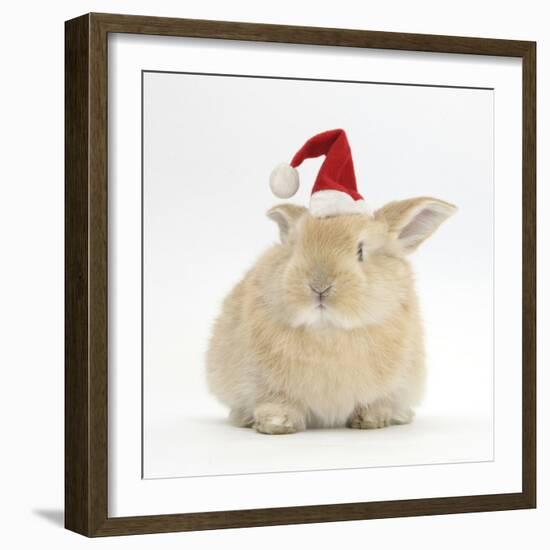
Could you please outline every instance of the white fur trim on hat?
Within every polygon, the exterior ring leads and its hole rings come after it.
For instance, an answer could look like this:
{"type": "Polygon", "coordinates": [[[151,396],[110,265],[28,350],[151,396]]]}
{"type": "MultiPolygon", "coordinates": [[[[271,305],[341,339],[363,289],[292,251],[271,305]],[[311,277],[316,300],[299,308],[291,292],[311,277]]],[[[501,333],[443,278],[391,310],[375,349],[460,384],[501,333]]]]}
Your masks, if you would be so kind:
{"type": "Polygon", "coordinates": [[[371,214],[364,200],[355,200],[347,193],[335,190],[322,190],[314,193],[311,197],[309,211],[312,216],[317,217],[326,217],[347,214],[371,214]]]}
{"type": "Polygon", "coordinates": [[[279,198],[286,199],[295,195],[299,187],[299,176],[298,171],[287,163],[282,163],[274,168],[270,176],[270,186],[273,194],[279,198]]]}

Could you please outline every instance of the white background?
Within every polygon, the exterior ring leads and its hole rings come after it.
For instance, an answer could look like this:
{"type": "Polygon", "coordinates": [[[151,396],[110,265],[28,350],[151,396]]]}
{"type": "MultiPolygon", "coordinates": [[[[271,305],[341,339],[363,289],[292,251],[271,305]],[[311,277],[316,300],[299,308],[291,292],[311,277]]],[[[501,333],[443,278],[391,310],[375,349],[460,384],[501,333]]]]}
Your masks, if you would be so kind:
{"type": "MultiPolygon", "coordinates": [[[[493,90],[301,81],[157,73],[144,74],[144,472],[146,478],[199,475],[493,460],[493,90]],[[460,210],[412,257],[426,330],[428,394],[413,424],[370,433],[341,430],[310,431],[285,438],[264,438],[224,423],[228,411],[206,392],[204,360],[213,320],[219,313],[223,298],[268,246],[278,239],[278,229],[264,214],[270,206],[282,202],[273,196],[267,182],[272,167],[291,156],[310,135],[335,127],[345,127],[352,150],[359,189],[373,211],[389,201],[417,196],[435,196],[456,204],[460,210]]],[[[300,168],[301,190],[290,202],[307,205],[315,176],[323,159],[307,160],[300,168]]],[[[112,142],[117,152],[128,142],[122,127],[112,142]]],[[[117,203],[128,207],[127,196],[122,192],[117,203]]],[[[126,239],[112,257],[121,258],[126,239]]],[[[348,61],[341,49],[340,65],[348,61]]],[[[510,256],[511,244],[507,239],[506,256],[510,256]]],[[[135,42],[118,36],[118,43],[135,42]]]]}
{"type": "MultiPolygon", "coordinates": [[[[521,231],[521,68],[517,61],[476,56],[443,56],[426,53],[362,51],[334,48],[319,49],[269,45],[246,48],[239,43],[134,37],[114,37],[110,43],[110,84],[109,147],[117,152],[110,156],[109,175],[110,197],[110,285],[116,290],[110,294],[109,446],[109,513],[116,516],[280,506],[518,491],[521,483],[520,369],[506,366],[521,363],[521,231]],[[267,473],[257,476],[186,477],[149,481],[140,481],[141,407],[140,349],[136,344],[140,339],[140,165],[134,161],[140,154],[140,83],[142,66],[176,70],[226,71],[238,74],[287,74],[319,78],[364,79],[366,73],[374,81],[432,82],[495,87],[495,173],[499,185],[495,187],[495,294],[496,388],[495,461],[489,462],[444,463],[450,457],[438,455],[444,464],[387,468],[331,469],[320,471],[312,440],[323,454],[327,445],[333,448],[328,466],[357,466],[358,459],[373,464],[388,462],[375,454],[391,443],[399,447],[390,458],[407,455],[407,462],[432,462],[442,446],[455,459],[472,459],[470,452],[477,446],[462,441],[472,438],[469,391],[465,393],[458,419],[438,418],[439,427],[421,421],[407,427],[370,433],[368,438],[364,432],[309,431],[292,438],[258,438],[252,431],[246,433],[249,452],[276,452],[283,455],[280,461],[271,459],[270,470],[282,467],[290,471],[304,466],[306,454],[295,449],[302,443],[309,453],[309,473],[267,473]],[[447,430],[446,442],[434,444],[444,427],[441,421],[466,432],[460,439],[447,430]],[[359,440],[357,453],[334,450],[344,438],[351,447],[359,440]],[[419,438],[426,443],[425,457],[418,457],[419,438]],[[403,431],[408,431],[411,454],[403,431]]],[[[197,422],[195,416],[188,453],[175,457],[176,467],[194,467],[200,459],[221,470],[214,458],[219,452],[212,443],[213,423],[199,425],[213,448],[205,457],[196,443],[197,422]]],[[[185,448],[177,428],[180,417],[160,424],[164,435],[171,427],[176,449],[161,449],[161,457],[185,448]]],[[[472,161],[459,157],[465,146],[460,143],[453,159],[443,164],[445,172],[463,161],[469,167],[472,161]]],[[[453,187],[464,187],[481,173],[465,171],[453,187]]],[[[433,156],[428,154],[425,163],[411,162],[422,181],[433,156]]],[[[395,173],[386,162],[380,162],[377,179],[382,180],[395,173]]],[[[473,197],[467,197],[464,218],[476,219],[473,197]]],[[[167,183],[177,184],[178,167],[165,174],[167,183]]],[[[226,451],[235,472],[242,460],[226,451]]],[[[261,457],[249,470],[264,470],[265,459],[261,457]]],[[[435,173],[429,184],[437,190],[442,185],[435,173]]],[[[371,137],[371,147],[391,151],[391,146],[376,144],[371,137]]],[[[171,153],[177,158],[182,155],[174,139],[171,153]]],[[[463,234],[471,235],[472,229],[461,224],[463,234]]],[[[165,173],[165,161],[154,167],[165,173]]],[[[433,258],[428,265],[444,269],[433,258]]],[[[245,172],[254,164],[239,163],[245,172]]],[[[424,138],[422,144],[433,143],[433,137],[424,138]]],[[[446,352],[436,364],[448,361],[446,352]]],[[[228,178],[222,170],[218,178],[228,178]]],[[[266,170],[262,162],[256,168],[266,170]]],[[[170,322],[170,331],[178,323],[170,322]]]]}
{"type": "MultiPolygon", "coordinates": [[[[355,2],[311,6],[282,1],[272,6],[250,2],[188,2],[184,9],[170,2],[83,2],[60,3],[46,6],[24,1],[3,15],[10,23],[2,37],[4,74],[13,77],[3,82],[2,101],[3,186],[6,192],[1,204],[0,222],[4,267],[2,274],[2,356],[0,362],[7,375],[1,391],[3,497],[2,502],[3,526],[2,539],[15,548],[36,544],[72,548],[99,543],[106,547],[209,547],[218,543],[228,547],[275,547],[303,541],[329,548],[343,539],[391,547],[404,542],[409,547],[436,548],[460,548],[488,539],[498,548],[515,548],[531,540],[534,547],[542,547],[541,539],[546,527],[548,485],[544,471],[539,473],[539,510],[529,511],[272,528],[118,539],[90,542],[60,529],[62,503],[63,327],[63,217],[63,20],[91,10],[357,28],[530,39],[539,41],[539,152],[543,151],[549,124],[545,86],[550,72],[544,58],[546,46],[544,2],[530,2],[506,4],[502,2],[463,2],[459,5],[444,5],[439,2],[396,2],[362,7],[355,2]],[[26,33],[21,32],[17,23],[26,18],[26,33]]],[[[539,376],[540,425],[549,419],[541,397],[548,390],[547,377],[542,371],[539,376]]],[[[540,459],[548,445],[539,430],[540,459]]],[[[542,154],[539,163],[539,181],[544,181],[542,154]]],[[[540,212],[540,220],[550,212],[540,212]]]]}

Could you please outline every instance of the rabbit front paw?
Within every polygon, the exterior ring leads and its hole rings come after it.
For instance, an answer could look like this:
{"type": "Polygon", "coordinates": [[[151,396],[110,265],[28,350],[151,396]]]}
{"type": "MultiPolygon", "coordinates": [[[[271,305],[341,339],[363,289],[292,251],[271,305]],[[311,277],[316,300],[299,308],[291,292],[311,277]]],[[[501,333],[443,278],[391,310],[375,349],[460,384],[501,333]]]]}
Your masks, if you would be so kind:
{"type": "Polygon", "coordinates": [[[304,419],[298,410],[289,405],[284,405],[276,403],[267,403],[257,407],[254,412],[254,419],[253,428],[260,433],[272,435],[290,434],[305,429],[305,424],[304,419]]]}
{"type": "Polygon", "coordinates": [[[375,404],[366,406],[362,405],[357,406],[352,414],[348,419],[347,426],[354,429],[378,429],[386,427],[390,425],[403,424],[407,424],[411,422],[414,417],[414,412],[410,409],[397,409],[393,406],[389,404],[373,403],[375,404]]]}

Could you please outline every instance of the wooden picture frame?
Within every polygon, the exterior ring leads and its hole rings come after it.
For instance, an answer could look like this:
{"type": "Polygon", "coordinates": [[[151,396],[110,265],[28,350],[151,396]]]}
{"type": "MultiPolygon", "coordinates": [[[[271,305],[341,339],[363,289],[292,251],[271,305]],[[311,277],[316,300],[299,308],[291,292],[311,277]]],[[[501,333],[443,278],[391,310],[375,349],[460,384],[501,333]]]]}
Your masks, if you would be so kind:
{"type": "Polygon", "coordinates": [[[66,277],[65,282],[66,318],[65,389],[65,528],[88,536],[100,536],[352,520],[532,508],[536,505],[536,83],[536,46],[535,42],[320,28],[163,18],[92,13],[67,21],[65,28],[66,129],[65,192],[66,277]],[[107,307],[108,289],[107,236],[107,37],[109,33],[124,33],[250,41],[512,57],[521,58],[523,75],[523,165],[522,169],[523,219],[523,341],[522,390],[523,404],[522,491],[517,493],[343,504],[130,517],[108,517],[108,504],[107,307]]]}

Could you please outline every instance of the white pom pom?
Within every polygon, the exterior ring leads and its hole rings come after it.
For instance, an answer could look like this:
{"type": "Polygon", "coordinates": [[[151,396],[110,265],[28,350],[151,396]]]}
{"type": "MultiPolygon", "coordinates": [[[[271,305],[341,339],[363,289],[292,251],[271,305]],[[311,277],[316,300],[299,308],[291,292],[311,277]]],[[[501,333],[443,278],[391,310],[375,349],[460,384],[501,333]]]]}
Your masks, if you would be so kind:
{"type": "Polygon", "coordinates": [[[282,163],[275,167],[270,176],[270,187],[274,195],[280,198],[289,198],[296,194],[299,187],[299,176],[298,171],[287,163],[282,163]]]}

